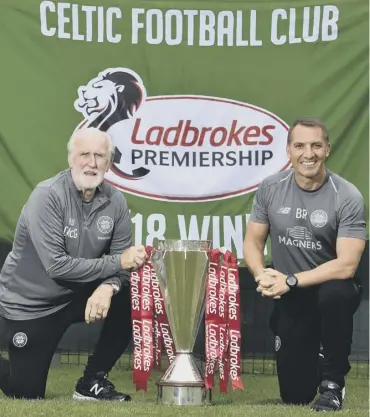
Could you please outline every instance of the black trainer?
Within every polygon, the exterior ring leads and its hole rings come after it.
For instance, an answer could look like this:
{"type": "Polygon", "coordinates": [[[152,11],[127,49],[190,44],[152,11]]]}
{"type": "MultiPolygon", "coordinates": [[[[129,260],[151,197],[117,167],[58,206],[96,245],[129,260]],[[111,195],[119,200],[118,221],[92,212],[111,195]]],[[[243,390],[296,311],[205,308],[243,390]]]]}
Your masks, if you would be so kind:
{"type": "Polygon", "coordinates": [[[334,382],[325,380],[320,384],[319,391],[320,396],[316,400],[312,406],[310,410],[317,411],[338,411],[342,409],[342,406],[344,390],[339,385],[334,382]]]}
{"type": "Polygon", "coordinates": [[[131,397],[127,394],[121,393],[116,391],[114,385],[107,379],[107,375],[103,372],[98,372],[93,379],[86,380],[83,378],[79,379],[76,385],[75,391],[73,395],[73,399],[81,401],[97,401],[101,400],[116,401],[131,401],[131,397]]]}

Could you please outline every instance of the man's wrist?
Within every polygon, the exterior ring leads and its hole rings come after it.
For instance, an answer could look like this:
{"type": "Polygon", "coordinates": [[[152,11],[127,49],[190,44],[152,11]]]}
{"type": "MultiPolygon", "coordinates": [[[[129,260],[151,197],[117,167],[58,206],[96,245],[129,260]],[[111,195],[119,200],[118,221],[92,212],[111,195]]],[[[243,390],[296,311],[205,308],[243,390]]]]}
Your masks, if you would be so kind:
{"type": "Polygon", "coordinates": [[[289,274],[288,276],[287,274],[285,281],[290,290],[295,289],[298,285],[298,281],[297,277],[293,274],[289,274]]]}
{"type": "Polygon", "coordinates": [[[255,281],[257,282],[257,278],[261,275],[262,275],[264,271],[264,267],[260,267],[262,268],[256,269],[254,271],[253,276],[255,281]]]}
{"type": "Polygon", "coordinates": [[[125,262],[124,251],[120,256],[120,263],[121,269],[124,269],[122,270],[126,269],[125,266],[125,262]]]}
{"type": "Polygon", "coordinates": [[[117,291],[116,292],[115,287],[117,287],[117,285],[112,283],[103,283],[99,286],[101,287],[105,287],[103,288],[107,290],[108,292],[108,290],[111,292],[111,296],[113,296],[117,291]]]}
{"type": "Polygon", "coordinates": [[[119,288],[120,289],[118,285],[114,283],[112,283],[110,284],[113,289],[113,295],[114,295],[119,292],[119,288]]]}

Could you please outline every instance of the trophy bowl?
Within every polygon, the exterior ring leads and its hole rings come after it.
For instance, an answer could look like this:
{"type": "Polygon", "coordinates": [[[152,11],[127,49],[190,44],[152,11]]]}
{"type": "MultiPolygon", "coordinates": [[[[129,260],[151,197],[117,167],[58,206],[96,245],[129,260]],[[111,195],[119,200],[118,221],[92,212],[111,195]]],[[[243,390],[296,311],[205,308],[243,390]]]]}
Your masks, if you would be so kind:
{"type": "Polygon", "coordinates": [[[162,404],[175,405],[203,405],[209,403],[211,395],[207,398],[203,375],[193,356],[193,349],[205,307],[206,278],[211,241],[183,240],[161,240],[153,249],[151,259],[158,279],[164,302],[165,308],[173,338],[176,351],[176,356],[157,385],[158,389],[158,402],[162,404]]]}

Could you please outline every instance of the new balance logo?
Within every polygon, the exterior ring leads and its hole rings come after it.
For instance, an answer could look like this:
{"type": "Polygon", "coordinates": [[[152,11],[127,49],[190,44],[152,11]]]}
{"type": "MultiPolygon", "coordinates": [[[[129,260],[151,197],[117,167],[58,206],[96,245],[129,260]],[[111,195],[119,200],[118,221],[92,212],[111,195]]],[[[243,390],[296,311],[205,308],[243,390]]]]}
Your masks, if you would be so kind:
{"type": "Polygon", "coordinates": [[[94,384],[90,390],[90,392],[94,393],[96,397],[97,396],[98,396],[100,392],[105,388],[103,387],[99,387],[99,385],[97,382],[95,385],[94,384]]]}
{"type": "Polygon", "coordinates": [[[281,206],[277,212],[279,214],[289,214],[291,210],[291,208],[289,207],[285,207],[283,206],[282,208],[281,206]]]}
{"type": "Polygon", "coordinates": [[[340,402],[338,398],[334,398],[332,401],[339,409],[341,407],[340,402]]]}

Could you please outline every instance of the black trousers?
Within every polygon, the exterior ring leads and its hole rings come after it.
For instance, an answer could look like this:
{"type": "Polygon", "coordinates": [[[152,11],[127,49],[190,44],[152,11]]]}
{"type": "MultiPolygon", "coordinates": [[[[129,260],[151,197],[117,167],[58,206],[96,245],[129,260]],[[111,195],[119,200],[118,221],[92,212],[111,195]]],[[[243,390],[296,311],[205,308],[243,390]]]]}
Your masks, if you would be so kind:
{"type": "MultiPolygon", "coordinates": [[[[96,288],[96,285],[90,285],[77,294],[71,303],[59,311],[48,316],[36,319],[21,321],[5,320],[5,333],[6,343],[8,347],[9,361],[1,357],[0,368],[0,387],[6,395],[17,398],[25,398],[29,399],[44,398],[48,372],[53,355],[63,335],[71,324],[84,321],[84,317],[87,300],[96,288]],[[21,347],[25,339],[12,340],[17,333],[24,333],[27,337],[27,343],[21,347]]],[[[99,339],[93,353],[89,358],[84,373],[85,377],[93,376],[100,371],[109,372],[126,348],[131,338],[131,308],[129,287],[123,287],[119,293],[113,296],[108,314],[103,324],[99,339]]]]}
{"type": "Polygon", "coordinates": [[[322,380],[329,380],[335,382],[343,387],[345,375],[349,372],[350,366],[348,358],[351,351],[353,328],[353,316],[359,306],[361,295],[360,289],[353,279],[329,281],[317,286],[304,289],[297,288],[284,295],[279,300],[275,300],[275,304],[270,321],[270,325],[275,337],[275,346],[278,378],[281,398],[283,402],[295,404],[306,404],[312,401],[317,393],[317,388],[320,383],[319,375],[322,380]],[[321,343],[324,351],[324,358],[319,365],[319,353],[321,343]]]}

